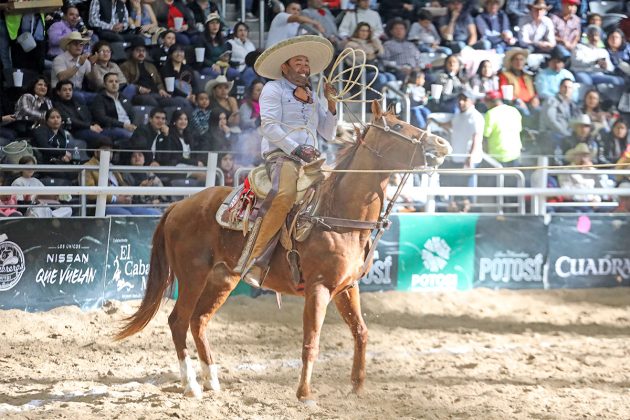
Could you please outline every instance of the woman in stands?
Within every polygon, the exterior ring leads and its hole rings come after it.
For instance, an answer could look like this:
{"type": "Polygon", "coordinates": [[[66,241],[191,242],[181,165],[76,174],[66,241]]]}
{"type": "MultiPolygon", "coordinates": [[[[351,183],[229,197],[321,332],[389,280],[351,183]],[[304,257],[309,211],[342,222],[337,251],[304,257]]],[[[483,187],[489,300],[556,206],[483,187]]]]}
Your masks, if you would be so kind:
{"type": "Polygon", "coordinates": [[[194,15],[190,9],[181,0],[156,0],[152,5],[153,10],[157,19],[159,27],[167,28],[174,31],[176,35],[177,43],[184,45],[191,45],[197,39],[198,35],[195,23],[194,15]],[[176,26],[175,21],[176,18],[183,18],[181,26],[176,26]]]}
{"type": "Polygon", "coordinates": [[[261,142],[261,135],[257,132],[260,125],[260,109],[259,100],[264,84],[263,80],[255,80],[247,89],[242,103],[239,109],[241,134],[239,137],[239,145],[238,150],[243,154],[238,156],[240,163],[248,165],[256,163],[260,160],[261,142]]]}
{"type": "Polygon", "coordinates": [[[540,101],[537,95],[532,76],[524,70],[529,52],[525,49],[515,48],[507,51],[504,57],[503,68],[499,75],[499,86],[513,85],[514,106],[525,116],[529,116],[532,111],[540,108],[540,101]]]}
{"type": "MultiPolygon", "coordinates": [[[[373,31],[369,24],[365,22],[359,22],[345,47],[361,50],[365,53],[366,59],[366,63],[379,67],[378,59],[382,56],[384,51],[383,46],[379,39],[373,36],[373,31]]],[[[396,80],[396,76],[391,73],[380,70],[373,88],[380,91],[381,87],[388,82],[396,80]]],[[[375,72],[367,70],[366,75],[366,80],[369,81],[373,78],[375,72]]],[[[351,60],[347,59],[347,64],[351,64],[351,60]]]]}
{"type": "MultiPolygon", "coordinates": [[[[239,128],[240,118],[237,99],[230,95],[234,82],[232,81],[228,81],[225,76],[220,76],[215,79],[211,80],[207,83],[205,88],[211,100],[211,112],[214,113],[224,112],[227,117],[229,127],[239,128]]],[[[236,132],[240,130],[232,130],[236,132]]]]}
{"type": "Polygon", "coordinates": [[[202,74],[215,78],[220,75],[225,75],[231,80],[237,77],[239,73],[237,70],[229,67],[232,45],[225,39],[222,31],[223,27],[219,13],[211,13],[206,21],[204,33],[197,39],[196,47],[201,47],[205,48],[205,53],[202,74]]]}
{"type": "Polygon", "coordinates": [[[442,86],[442,92],[439,100],[438,111],[453,113],[457,111],[457,100],[458,96],[464,89],[467,85],[464,79],[462,71],[462,65],[457,55],[450,55],[445,59],[444,71],[436,76],[438,77],[434,83],[442,86]]]}
{"type": "Polygon", "coordinates": [[[248,39],[249,30],[249,26],[242,22],[235,23],[233,30],[233,38],[227,41],[231,46],[231,50],[232,52],[230,62],[232,67],[234,67],[239,73],[246,69],[245,59],[247,54],[255,50],[256,48],[252,41],[248,39]]]}
{"type": "Polygon", "coordinates": [[[192,105],[195,101],[195,93],[197,90],[196,73],[191,66],[185,64],[185,51],[184,47],[178,44],[175,44],[169,48],[169,50],[167,62],[160,68],[160,73],[164,81],[168,77],[175,77],[175,83],[174,90],[170,95],[186,98],[190,104],[190,111],[192,111],[192,105]]]}
{"type": "Polygon", "coordinates": [[[171,124],[169,128],[169,133],[166,144],[166,148],[170,153],[165,153],[157,159],[161,165],[168,166],[175,166],[180,164],[198,166],[203,166],[200,156],[196,156],[194,152],[195,148],[194,136],[189,126],[189,120],[185,111],[181,110],[176,110],[173,114],[171,120],[171,124]]]}
{"type": "MultiPolygon", "coordinates": [[[[629,129],[628,131],[628,125],[621,117],[614,122],[610,131],[602,135],[602,140],[600,143],[602,146],[602,151],[600,155],[600,161],[603,163],[614,163],[618,162],[627,150],[629,129]]],[[[621,169],[628,169],[626,167],[621,169]]]]}
{"type": "MultiPolygon", "coordinates": [[[[72,154],[67,150],[69,141],[67,132],[62,127],[62,118],[60,113],[57,109],[53,108],[45,112],[45,123],[33,130],[33,145],[38,148],[42,156],[41,164],[69,164],[72,160],[72,154]]],[[[77,174],[71,174],[73,177],[77,174]]]]}
{"type": "Polygon", "coordinates": [[[18,100],[15,107],[15,117],[18,123],[14,126],[20,135],[29,135],[32,128],[46,121],[46,113],[53,108],[52,102],[48,96],[49,90],[49,82],[43,77],[37,77],[33,82],[25,94],[22,95],[18,100]]]}
{"type": "Polygon", "coordinates": [[[615,29],[608,34],[606,41],[606,48],[610,57],[610,59],[615,69],[614,74],[622,77],[628,82],[630,82],[630,44],[626,43],[623,32],[619,29],[615,29]]]}
{"type": "Polygon", "coordinates": [[[210,118],[209,128],[210,140],[209,150],[214,151],[232,151],[231,142],[230,142],[232,135],[230,128],[227,122],[227,118],[226,113],[221,111],[215,112],[213,111],[210,118]]]}
{"type": "Polygon", "coordinates": [[[131,0],[127,2],[129,10],[129,17],[130,25],[134,27],[138,33],[144,37],[147,45],[156,45],[158,34],[165,29],[160,28],[158,24],[157,19],[151,5],[146,3],[141,0],[131,0]]]}
{"type": "Polygon", "coordinates": [[[483,60],[479,65],[476,73],[469,82],[474,91],[484,95],[491,91],[499,91],[499,79],[494,70],[490,61],[488,60],[483,60]]]}
{"type": "Polygon", "coordinates": [[[610,131],[610,126],[609,122],[610,114],[601,109],[600,94],[597,90],[593,88],[586,92],[583,105],[582,112],[590,116],[592,123],[592,135],[599,138],[602,134],[610,131]]]}

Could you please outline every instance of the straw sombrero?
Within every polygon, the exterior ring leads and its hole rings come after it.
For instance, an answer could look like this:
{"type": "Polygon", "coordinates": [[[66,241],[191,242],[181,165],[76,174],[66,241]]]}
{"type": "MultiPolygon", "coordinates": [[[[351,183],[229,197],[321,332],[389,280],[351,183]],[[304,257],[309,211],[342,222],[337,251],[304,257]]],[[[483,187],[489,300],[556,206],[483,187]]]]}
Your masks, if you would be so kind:
{"type": "Polygon", "coordinates": [[[333,46],[328,40],[320,36],[312,35],[303,35],[279,42],[268,48],[259,56],[255,63],[254,68],[258,75],[270,79],[276,80],[282,78],[281,65],[291,58],[301,55],[306,56],[309,60],[311,74],[316,74],[322,72],[328,65],[333,57],[333,46]]]}
{"type": "Polygon", "coordinates": [[[83,43],[87,43],[91,40],[88,38],[84,38],[79,32],[75,31],[74,31],[62,38],[60,42],[60,47],[63,51],[67,50],[69,44],[74,41],[79,41],[83,43]]]}
{"type": "Polygon", "coordinates": [[[519,54],[524,55],[526,61],[529,54],[529,52],[527,49],[517,48],[513,48],[505,52],[503,63],[503,65],[504,69],[509,70],[511,69],[511,62],[514,57],[519,54]]]}
{"type": "Polygon", "coordinates": [[[586,143],[580,142],[574,147],[568,150],[565,155],[566,160],[571,163],[575,162],[576,158],[581,155],[592,155],[592,151],[586,143]]]}

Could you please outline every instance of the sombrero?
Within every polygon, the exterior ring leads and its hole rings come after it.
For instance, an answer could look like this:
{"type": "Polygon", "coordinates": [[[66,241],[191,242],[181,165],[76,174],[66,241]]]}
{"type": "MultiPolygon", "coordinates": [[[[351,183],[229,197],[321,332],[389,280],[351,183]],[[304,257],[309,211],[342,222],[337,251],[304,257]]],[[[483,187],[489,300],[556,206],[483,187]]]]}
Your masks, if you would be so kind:
{"type": "Polygon", "coordinates": [[[513,48],[505,52],[503,63],[503,68],[507,70],[511,69],[511,62],[514,57],[519,54],[524,55],[526,61],[529,54],[529,52],[527,49],[517,48],[513,48]]]}
{"type": "Polygon", "coordinates": [[[580,142],[574,147],[568,150],[565,155],[565,159],[569,162],[573,163],[576,160],[577,156],[584,155],[592,155],[592,151],[586,143],[580,142]]]}
{"type": "Polygon", "coordinates": [[[259,56],[255,63],[254,68],[258,75],[270,79],[276,80],[282,78],[281,65],[291,58],[302,55],[309,59],[311,74],[316,74],[322,72],[328,65],[333,57],[333,46],[328,40],[320,36],[312,35],[303,35],[279,42],[268,48],[259,56]]]}
{"type": "Polygon", "coordinates": [[[84,38],[79,32],[75,31],[74,31],[62,38],[60,42],[60,46],[63,51],[67,50],[68,46],[71,42],[78,41],[82,43],[87,43],[91,40],[88,38],[84,38]]]}

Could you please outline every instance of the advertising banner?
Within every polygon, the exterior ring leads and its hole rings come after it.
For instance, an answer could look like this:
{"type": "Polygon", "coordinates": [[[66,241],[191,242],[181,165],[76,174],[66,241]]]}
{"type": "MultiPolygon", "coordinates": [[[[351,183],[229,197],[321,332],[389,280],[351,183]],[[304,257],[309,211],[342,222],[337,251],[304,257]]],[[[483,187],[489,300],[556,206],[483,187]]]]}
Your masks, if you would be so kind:
{"type": "Polygon", "coordinates": [[[391,226],[385,232],[381,238],[374,253],[371,269],[365,277],[360,280],[360,291],[373,291],[396,290],[398,281],[398,277],[399,229],[400,223],[397,215],[390,216],[391,226]]]}
{"type": "Polygon", "coordinates": [[[102,305],[105,268],[105,259],[109,229],[109,219],[35,219],[24,220],[17,219],[3,221],[0,225],[0,309],[8,309],[17,308],[29,311],[41,311],[64,305],[76,305],[84,309],[96,308],[102,305]]]}
{"type": "Polygon", "coordinates": [[[399,214],[399,254],[397,270],[398,274],[398,290],[467,290],[472,288],[474,272],[475,228],[478,216],[462,214],[434,215],[399,214]]]}
{"type": "Polygon", "coordinates": [[[104,299],[109,300],[113,299],[120,300],[143,299],[148,277],[152,238],[154,230],[159,222],[159,218],[126,218],[118,217],[111,219],[111,226],[109,236],[109,246],[107,256],[107,273],[105,278],[104,299]]]}
{"type": "Polygon", "coordinates": [[[551,220],[549,227],[549,286],[553,288],[575,288],[598,287],[630,286],[630,220],[627,215],[577,215],[575,216],[554,216],[551,220]]]}
{"type": "Polygon", "coordinates": [[[501,216],[480,216],[477,222],[475,241],[475,274],[473,286],[478,287],[516,289],[522,289],[543,288],[544,265],[546,261],[548,244],[547,229],[542,217],[530,216],[501,216]]]}

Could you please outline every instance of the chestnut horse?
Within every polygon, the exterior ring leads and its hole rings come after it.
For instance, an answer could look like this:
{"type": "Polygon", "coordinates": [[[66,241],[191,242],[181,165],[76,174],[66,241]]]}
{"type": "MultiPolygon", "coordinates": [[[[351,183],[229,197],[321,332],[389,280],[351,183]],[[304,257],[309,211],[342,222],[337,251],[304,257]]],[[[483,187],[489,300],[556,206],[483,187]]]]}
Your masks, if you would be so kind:
{"type": "MultiPolygon", "coordinates": [[[[168,320],[177,354],[186,395],[201,397],[202,391],[186,347],[187,330],[190,326],[202,368],[202,384],[205,389],[220,390],[217,369],[205,332],[208,323],[239,282],[239,275],[232,271],[244,245],[242,232],[222,228],[215,220],[215,213],[231,188],[213,186],[171,206],[165,213],[154,232],[149,276],[145,295],[139,308],[115,338],[122,339],[142,330],[157,312],[167,288],[178,278],[178,298],[168,320]]],[[[311,377],[319,349],[320,333],[328,304],[333,300],[340,314],[349,327],[354,339],[354,355],[351,377],[353,392],[360,392],[364,386],[367,331],[361,312],[358,286],[351,287],[359,278],[371,237],[370,229],[326,228],[315,226],[307,239],[297,245],[301,260],[304,290],[296,290],[283,249],[276,249],[263,287],[285,294],[304,296],[302,366],[297,395],[299,401],[312,402],[311,377]]],[[[381,169],[404,170],[426,165],[439,165],[451,149],[446,141],[401,121],[388,112],[384,114],[375,100],[372,104],[373,120],[362,136],[342,153],[335,168],[342,169],[367,170],[381,169]]],[[[389,173],[334,173],[323,183],[327,193],[321,196],[330,198],[324,207],[324,216],[376,222],[382,210],[389,173]]]]}

